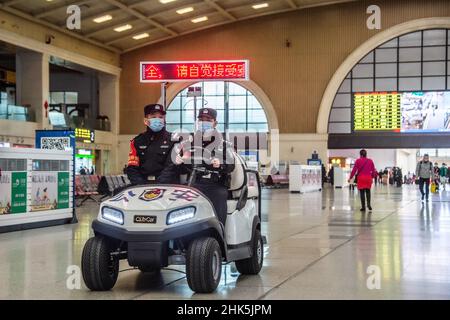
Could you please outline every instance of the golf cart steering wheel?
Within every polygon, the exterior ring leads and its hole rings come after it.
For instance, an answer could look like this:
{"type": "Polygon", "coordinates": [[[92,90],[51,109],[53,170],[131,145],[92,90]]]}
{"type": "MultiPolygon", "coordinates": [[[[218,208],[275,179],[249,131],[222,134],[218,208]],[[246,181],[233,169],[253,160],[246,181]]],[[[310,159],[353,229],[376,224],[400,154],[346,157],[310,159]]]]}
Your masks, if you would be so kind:
{"type": "Polygon", "coordinates": [[[188,186],[192,185],[195,181],[197,175],[200,174],[205,175],[213,173],[219,173],[219,170],[211,170],[206,167],[211,163],[213,158],[210,154],[208,158],[205,154],[206,149],[199,147],[192,147],[189,151],[191,155],[188,162],[183,164],[189,173],[190,176],[188,182],[188,186]]]}

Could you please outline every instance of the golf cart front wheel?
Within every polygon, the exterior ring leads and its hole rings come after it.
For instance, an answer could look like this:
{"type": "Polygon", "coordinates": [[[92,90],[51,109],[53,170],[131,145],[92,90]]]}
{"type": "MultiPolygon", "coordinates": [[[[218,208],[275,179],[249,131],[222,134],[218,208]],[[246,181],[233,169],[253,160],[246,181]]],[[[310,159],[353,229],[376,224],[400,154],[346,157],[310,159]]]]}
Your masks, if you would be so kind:
{"type": "Polygon", "coordinates": [[[220,281],[222,268],[222,255],[220,246],[216,239],[211,237],[194,239],[189,246],[186,259],[186,274],[189,287],[195,292],[200,293],[211,293],[216,289],[220,281]]]}
{"type": "Polygon", "coordinates": [[[255,275],[259,273],[262,267],[263,263],[263,240],[261,235],[260,230],[256,229],[253,237],[252,250],[252,257],[243,260],[239,260],[235,262],[237,270],[242,274],[247,275],[255,275]]]}
{"type": "Polygon", "coordinates": [[[111,289],[115,284],[117,280],[119,272],[119,260],[111,256],[111,252],[113,251],[113,244],[108,238],[101,236],[95,236],[87,241],[83,249],[82,258],[82,273],[85,284],[91,291],[106,291],[111,289]]]}

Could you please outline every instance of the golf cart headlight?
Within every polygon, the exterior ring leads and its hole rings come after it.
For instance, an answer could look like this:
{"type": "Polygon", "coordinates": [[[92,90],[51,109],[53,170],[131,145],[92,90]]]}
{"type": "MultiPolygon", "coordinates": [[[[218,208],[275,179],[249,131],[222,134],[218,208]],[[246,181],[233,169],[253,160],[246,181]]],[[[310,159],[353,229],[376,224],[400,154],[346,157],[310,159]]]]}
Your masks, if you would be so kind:
{"type": "Polygon", "coordinates": [[[196,208],[194,207],[187,207],[185,208],[177,209],[170,212],[169,213],[167,217],[167,224],[169,225],[181,222],[192,218],[195,216],[196,208]]]}
{"type": "Polygon", "coordinates": [[[123,225],[124,221],[124,216],[122,211],[108,207],[103,207],[102,210],[102,217],[106,220],[119,224],[123,225]]]}

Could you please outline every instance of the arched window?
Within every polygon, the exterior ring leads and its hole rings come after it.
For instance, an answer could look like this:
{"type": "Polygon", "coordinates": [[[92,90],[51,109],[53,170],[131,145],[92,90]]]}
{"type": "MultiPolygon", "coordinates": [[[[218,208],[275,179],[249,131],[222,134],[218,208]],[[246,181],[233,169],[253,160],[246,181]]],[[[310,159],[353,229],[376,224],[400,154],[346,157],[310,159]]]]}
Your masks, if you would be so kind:
{"type": "Polygon", "coordinates": [[[238,84],[231,82],[216,81],[212,82],[200,82],[192,85],[189,87],[201,87],[201,96],[195,98],[188,96],[188,87],[177,94],[168,107],[166,119],[167,123],[167,130],[172,131],[182,129],[191,132],[193,131],[198,110],[203,107],[210,107],[216,109],[218,114],[218,128],[222,133],[226,130],[229,132],[269,132],[267,117],[262,106],[254,95],[248,90],[238,84]]]}
{"type": "Polygon", "coordinates": [[[388,41],[370,52],[353,67],[341,85],[335,97],[329,117],[328,128],[328,134],[349,134],[353,132],[354,112],[354,97],[355,93],[390,92],[406,93],[439,92],[448,92],[450,88],[450,30],[444,29],[428,29],[430,30],[417,31],[402,35],[388,41]]]}

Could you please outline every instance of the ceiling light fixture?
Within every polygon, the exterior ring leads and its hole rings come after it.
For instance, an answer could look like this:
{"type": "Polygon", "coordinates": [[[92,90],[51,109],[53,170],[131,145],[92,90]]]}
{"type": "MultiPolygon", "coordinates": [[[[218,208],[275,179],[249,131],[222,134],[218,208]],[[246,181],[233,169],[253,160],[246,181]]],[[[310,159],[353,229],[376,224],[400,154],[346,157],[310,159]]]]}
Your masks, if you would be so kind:
{"type": "Polygon", "coordinates": [[[143,33],[141,34],[140,34],[133,36],[133,39],[138,40],[143,39],[149,37],[149,34],[147,33],[143,33]]]}
{"type": "Polygon", "coordinates": [[[203,22],[209,19],[208,18],[207,16],[201,16],[203,17],[196,18],[191,20],[191,22],[196,23],[203,22]]]}
{"type": "Polygon", "coordinates": [[[160,3],[165,4],[170,3],[175,1],[177,0],[159,0],[160,3]]]}
{"type": "Polygon", "coordinates": [[[258,4],[251,6],[255,9],[257,9],[266,8],[270,5],[267,3],[260,3],[262,4],[258,4]]]}
{"type": "Polygon", "coordinates": [[[92,20],[97,23],[102,23],[107,21],[112,20],[112,16],[110,15],[106,15],[98,17],[92,20]]]}
{"type": "Polygon", "coordinates": [[[130,29],[133,27],[129,24],[127,24],[116,28],[114,28],[114,31],[118,32],[122,32],[130,29]]]}
{"type": "Polygon", "coordinates": [[[176,11],[177,13],[181,15],[186,13],[194,11],[194,8],[192,7],[185,7],[187,8],[183,8],[176,11]]]}

